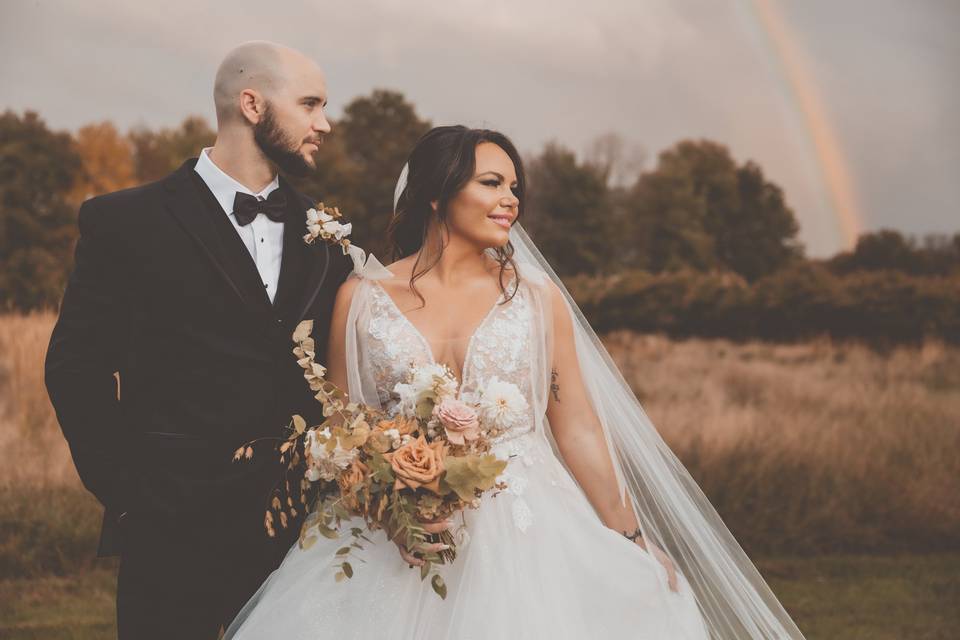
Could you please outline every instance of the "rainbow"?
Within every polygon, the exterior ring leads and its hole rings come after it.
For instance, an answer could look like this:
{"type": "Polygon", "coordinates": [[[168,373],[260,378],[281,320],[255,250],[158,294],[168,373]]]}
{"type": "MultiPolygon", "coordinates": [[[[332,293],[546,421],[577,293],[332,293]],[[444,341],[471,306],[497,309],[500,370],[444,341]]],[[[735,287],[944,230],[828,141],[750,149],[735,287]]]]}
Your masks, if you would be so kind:
{"type": "Polygon", "coordinates": [[[865,225],[858,201],[855,185],[820,92],[802,49],[793,35],[775,0],[745,0],[756,18],[761,30],[769,40],[784,77],[785,83],[810,141],[829,199],[829,205],[835,217],[843,248],[852,248],[865,225]]]}

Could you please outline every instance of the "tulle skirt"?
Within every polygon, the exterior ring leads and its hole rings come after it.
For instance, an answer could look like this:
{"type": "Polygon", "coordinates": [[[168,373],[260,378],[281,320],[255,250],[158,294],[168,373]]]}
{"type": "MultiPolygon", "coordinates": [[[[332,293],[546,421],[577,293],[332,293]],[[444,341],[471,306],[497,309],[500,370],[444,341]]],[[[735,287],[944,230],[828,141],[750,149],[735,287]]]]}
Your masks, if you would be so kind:
{"type": "Polygon", "coordinates": [[[511,459],[504,474],[510,488],[495,496],[485,496],[480,507],[464,514],[469,539],[459,547],[455,563],[438,567],[448,589],[445,601],[402,560],[395,545],[379,530],[370,536],[373,542],[353,555],[353,578],[335,583],[335,553],[345,541],[321,538],[308,551],[293,545],[282,564],[268,578],[227,630],[226,639],[316,640],[321,639],[541,639],[628,638],[658,640],[704,640],[708,637],[693,594],[681,574],[678,593],[668,589],[666,570],[651,555],[618,533],[605,527],[541,434],[530,433],[499,444],[494,453],[511,459]]]}

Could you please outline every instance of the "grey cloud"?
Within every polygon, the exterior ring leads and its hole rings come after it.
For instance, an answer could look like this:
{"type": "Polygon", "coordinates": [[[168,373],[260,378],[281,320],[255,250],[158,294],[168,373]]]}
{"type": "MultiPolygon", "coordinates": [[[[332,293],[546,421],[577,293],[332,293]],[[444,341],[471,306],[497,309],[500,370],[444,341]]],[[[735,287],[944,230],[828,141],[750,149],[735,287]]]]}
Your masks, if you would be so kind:
{"type": "MultiPolygon", "coordinates": [[[[648,150],[650,157],[682,137],[709,137],[728,144],[739,160],[756,159],[784,189],[802,224],[802,237],[812,254],[823,255],[839,248],[839,235],[809,143],[746,2],[651,0],[586,3],[569,0],[406,2],[383,0],[331,3],[302,0],[271,4],[246,0],[208,5],[186,0],[151,3],[12,0],[0,8],[0,76],[5,90],[1,107],[38,109],[53,126],[70,128],[108,118],[125,127],[138,123],[170,126],[192,112],[212,118],[210,87],[219,58],[232,46],[247,39],[275,39],[316,57],[327,70],[333,116],[347,101],[378,86],[401,90],[435,123],[461,122],[502,128],[529,152],[553,138],[582,151],[595,136],[613,130],[648,150]]],[[[956,39],[944,39],[960,26],[956,4],[817,0],[790,4],[786,14],[798,39],[808,52],[854,174],[869,227],[888,226],[919,232],[956,229],[960,158],[957,111],[956,39]]]]}

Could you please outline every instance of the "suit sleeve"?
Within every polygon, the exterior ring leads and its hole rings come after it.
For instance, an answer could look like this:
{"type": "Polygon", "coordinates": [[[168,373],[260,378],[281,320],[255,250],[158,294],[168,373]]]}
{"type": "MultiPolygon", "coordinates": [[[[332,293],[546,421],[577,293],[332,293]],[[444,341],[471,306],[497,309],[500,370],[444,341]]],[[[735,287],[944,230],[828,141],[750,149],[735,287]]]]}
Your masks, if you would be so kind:
{"type": "Polygon", "coordinates": [[[76,249],[74,270],[68,281],[58,320],[52,334],[45,365],[45,382],[61,428],[69,444],[73,459],[82,482],[106,507],[120,513],[132,505],[134,483],[126,453],[129,449],[123,427],[115,372],[121,371],[129,333],[128,299],[124,283],[126,269],[119,258],[118,232],[94,200],[83,203],[79,213],[80,237],[76,249]]]}

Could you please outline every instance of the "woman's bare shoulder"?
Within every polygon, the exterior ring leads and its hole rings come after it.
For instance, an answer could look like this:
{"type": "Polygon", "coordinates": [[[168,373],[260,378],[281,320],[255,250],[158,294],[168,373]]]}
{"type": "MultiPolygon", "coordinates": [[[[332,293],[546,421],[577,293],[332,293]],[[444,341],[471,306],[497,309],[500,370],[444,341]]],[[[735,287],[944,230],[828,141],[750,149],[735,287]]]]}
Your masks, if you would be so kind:
{"type": "Polygon", "coordinates": [[[336,294],[334,304],[334,314],[340,312],[345,314],[351,303],[357,289],[362,281],[360,277],[351,276],[346,279],[339,287],[336,294]]]}

